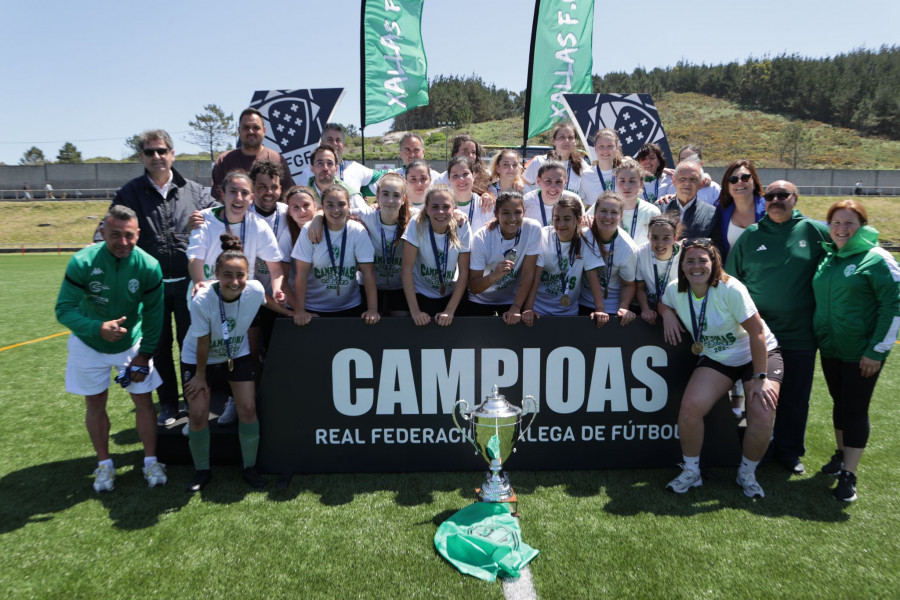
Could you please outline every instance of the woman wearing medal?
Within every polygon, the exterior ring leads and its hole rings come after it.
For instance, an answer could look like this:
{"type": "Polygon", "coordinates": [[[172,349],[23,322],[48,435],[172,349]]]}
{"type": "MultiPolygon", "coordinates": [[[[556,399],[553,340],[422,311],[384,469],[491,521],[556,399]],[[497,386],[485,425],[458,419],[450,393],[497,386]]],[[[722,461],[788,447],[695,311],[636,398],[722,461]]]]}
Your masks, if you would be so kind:
{"type": "Polygon", "coordinates": [[[449,184],[449,188],[453,194],[456,208],[466,213],[472,233],[476,231],[485,225],[490,219],[490,212],[494,206],[489,206],[490,196],[483,200],[481,195],[473,191],[474,179],[474,169],[473,162],[466,156],[455,156],[449,161],[447,173],[449,184]]]}
{"type": "Polygon", "coordinates": [[[585,170],[581,176],[579,194],[584,200],[586,205],[590,207],[595,203],[597,198],[605,191],[617,191],[616,171],[622,159],[621,144],[618,135],[614,129],[607,128],[599,130],[595,135],[593,143],[596,159],[589,169],[585,170]]]}
{"type": "Polygon", "coordinates": [[[780,350],[776,339],[760,316],[745,286],[725,273],[719,253],[708,237],[683,240],[677,281],[669,283],[658,306],[663,320],[665,340],[673,345],[681,343],[682,322],[689,327],[693,340],[691,351],[700,357],[686,387],[679,412],[678,427],[684,461],[682,474],[667,484],[666,488],[680,494],[702,484],[699,462],[704,433],[704,417],[738,380],[743,381],[748,392],[747,427],[743,442],[743,454],[736,480],[748,497],[761,499],[765,494],[755,478],[755,470],[765,453],[771,439],[783,368],[780,350]]]}
{"type": "Polygon", "coordinates": [[[548,160],[542,164],[538,172],[537,179],[538,189],[526,193],[523,200],[526,217],[536,220],[542,227],[551,226],[553,208],[566,190],[566,169],[564,163],[554,160],[548,160]]]}
{"type": "Polygon", "coordinates": [[[648,225],[649,241],[638,247],[637,260],[636,298],[641,310],[640,316],[646,323],[656,325],[658,303],[669,282],[677,280],[680,247],[676,240],[682,236],[683,228],[676,212],[666,212],[651,218],[648,225]]]}
{"type": "MultiPolygon", "coordinates": [[[[523,310],[523,322],[532,326],[534,318],[542,316],[574,316],[578,314],[578,301],[585,278],[597,305],[602,305],[602,294],[597,270],[603,265],[602,259],[588,249],[592,244],[590,231],[581,227],[582,205],[577,196],[565,194],[553,208],[553,225],[542,229],[541,248],[535,275],[535,284],[523,310]]],[[[598,327],[604,326],[610,317],[605,312],[595,311],[590,315],[598,327]]]]}
{"type": "Polygon", "coordinates": [[[656,205],[661,197],[675,193],[674,183],[670,175],[665,172],[666,162],[661,148],[656,144],[651,142],[643,145],[635,157],[646,173],[644,183],[642,196],[643,200],[656,205]]]}
{"type": "Polygon", "coordinates": [[[294,324],[301,326],[307,325],[313,316],[344,317],[362,317],[366,324],[375,324],[381,319],[377,309],[377,292],[373,270],[374,249],[364,225],[349,219],[350,201],[346,189],[339,185],[331,185],[322,192],[322,204],[325,220],[324,243],[312,244],[309,233],[312,222],[305,224],[292,252],[296,267],[294,324]],[[368,309],[362,312],[357,272],[361,271],[368,309]]]}
{"type": "Polygon", "coordinates": [[[500,315],[506,324],[515,325],[521,320],[522,307],[531,291],[537,259],[540,249],[541,227],[536,220],[524,218],[523,197],[519,192],[508,190],[500,193],[494,208],[495,218],[484,227],[475,233],[472,240],[468,283],[470,292],[467,314],[475,316],[489,316],[500,315]]]}
{"type": "Polygon", "coordinates": [[[210,435],[208,426],[210,399],[207,374],[210,368],[224,369],[237,409],[244,478],[253,488],[265,488],[268,482],[254,469],[259,441],[259,428],[255,405],[255,375],[250,353],[247,332],[259,308],[263,306],[290,317],[291,311],[282,307],[266,294],[260,281],[249,280],[249,261],[243,253],[240,238],[225,233],[221,238],[221,253],[215,263],[215,280],[197,291],[190,303],[191,326],[185,338],[181,357],[185,397],[189,404],[189,445],[196,471],[187,489],[193,493],[202,490],[211,478],[209,455],[210,435]]]}
{"type": "Polygon", "coordinates": [[[523,177],[528,192],[536,189],[537,183],[538,171],[545,161],[552,159],[562,162],[566,170],[565,189],[578,194],[580,189],[581,175],[590,168],[578,146],[578,138],[574,124],[568,120],[554,126],[551,132],[551,137],[553,149],[545,155],[536,156],[527,163],[523,177]]]}
{"type": "Polygon", "coordinates": [[[408,308],[403,291],[400,271],[403,251],[403,242],[401,238],[412,216],[407,199],[407,185],[405,180],[399,173],[386,173],[379,181],[376,198],[378,207],[355,208],[351,210],[352,216],[359,219],[367,230],[374,249],[374,272],[378,298],[378,312],[383,316],[409,316],[408,308]]]}
{"type": "Polygon", "coordinates": [[[601,311],[620,319],[620,325],[627,325],[637,317],[630,309],[630,305],[635,296],[636,260],[637,247],[629,235],[619,227],[625,203],[617,192],[606,191],[600,196],[594,206],[595,215],[591,227],[593,241],[588,250],[601,257],[604,264],[599,273],[603,299],[603,305],[597,305],[588,288],[583,288],[581,293],[579,314],[588,315],[596,311],[601,311]]]}
{"type": "Polygon", "coordinates": [[[426,195],[424,208],[414,220],[410,222],[403,235],[404,245],[401,272],[404,292],[414,323],[419,326],[427,325],[433,319],[440,326],[450,325],[466,293],[468,277],[470,242],[470,229],[467,223],[458,227],[454,214],[455,206],[453,194],[448,186],[439,184],[432,187],[426,195]]]}

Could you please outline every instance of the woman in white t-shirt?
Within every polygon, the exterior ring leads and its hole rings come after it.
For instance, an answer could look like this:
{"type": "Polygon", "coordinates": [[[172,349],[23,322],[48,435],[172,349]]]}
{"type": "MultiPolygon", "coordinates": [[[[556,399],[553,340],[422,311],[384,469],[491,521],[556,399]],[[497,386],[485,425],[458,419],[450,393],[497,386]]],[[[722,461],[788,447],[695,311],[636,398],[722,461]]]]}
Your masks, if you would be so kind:
{"type": "Polygon", "coordinates": [[[521,319],[522,308],[533,286],[535,268],[540,249],[541,227],[536,220],[525,218],[522,193],[510,190],[500,192],[494,208],[495,218],[473,235],[471,248],[468,285],[470,292],[467,313],[473,316],[493,316],[498,313],[508,325],[517,324],[521,319]]]}
{"type": "Polygon", "coordinates": [[[284,272],[282,265],[283,257],[272,229],[264,220],[248,209],[253,202],[253,182],[245,171],[236,170],[228,173],[223,180],[223,207],[215,208],[203,213],[205,218],[200,226],[192,231],[187,253],[189,273],[193,283],[191,296],[199,289],[207,286],[213,275],[214,267],[220,252],[220,237],[224,232],[239,236],[246,256],[250,263],[249,278],[254,279],[254,268],[257,257],[264,261],[269,270],[275,300],[282,304],[286,301],[282,286],[284,272]]]}
{"type": "Polygon", "coordinates": [[[635,295],[636,256],[637,247],[629,235],[619,227],[625,203],[617,192],[606,191],[600,196],[594,206],[595,214],[591,227],[594,243],[589,249],[603,259],[604,266],[600,270],[600,282],[604,301],[602,306],[597,306],[593,297],[586,288],[581,293],[579,314],[585,315],[601,310],[612,316],[618,316],[621,325],[627,325],[637,317],[630,309],[630,305],[635,295]]]}
{"type": "Polygon", "coordinates": [[[348,191],[340,185],[331,185],[322,192],[322,206],[325,219],[324,243],[312,244],[309,238],[311,222],[305,225],[292,252],[296,267],[294,324],[301,326],[307,325],[313,316],[344,317],[362,317],[366,324],[376,324],[380,319],[377,309],[377,292],[373,270],[374,249],[365,228],[362,224],[349,220],[350,202],[348,191]],[[357,279],[357,270],[362,272],[368,309],[362,311],[359,285],[357,279]]]}
{"type": "Polygon", "coordinates": [[[683,228],[676,212],[666,212],[652,218],[648,224],[649,241],[639,246],[637,253],[636,292],[637,302],[641,309],[640,316],[647,324],[656,325],[658,303],[669,282],[677,279],[680,246],[675,241],[681,237],[683,228]]]}
{"type": "Polygon", "coordinates": [[[604,191],[617,191],[617,184],[615,178],[615,170],[619,165],[622,158],[621,145],[618,135],[614,129],[605,128],[600,130],[595,134],[593,143],[596,159],[589,168],[582,173],[579,192],[588,207],[592,206],[604,191]]]}
{"type": "Polygon", "coordinates": [[[432,183],[430,167],[427,162],[422,159],[415,159],[406,165],[405,174],[405,178],[407,185],[407,196],[410,207],[420,209],[424,206],[425,196],[432,183]]]}
{"type": "Polygon", "coordinates": [[[553,150],[546,155],[537,156],[527,163],[523,177],[526,184],[526,190],[531,191],[536,189],[538,170],[544,162],[551,159],[563,162],[566,169],[566,189],[580,195],[580,183],[582,174],[590,167],[578,147],[578,139],[575,127],[571,122],[565,121],[554,126],[551,132],[553,150]]]}
{"type": "Polygon", "coordinates": [[[488,170],[491,180],[483,197],[488,194],[495,199],[499,196],[501,191],[510,190],[516,191],[524,194],[524,182],[522,178],[523,169],[519,155],[516,150],[507,148],[500,151],[493,156],[488,170]]]}
{"type": "Polygon", "coordinates": [[[210,394],[207,373],[212,368],[221,370],[229,383],[239,419],[238,434],[242,452],[243,476],[252,487],[259,489],[266,487],[267,481],[254,469],[259,441],[259,427],[255,404],[255,374],[249,346],[247,332],[261,305],[290,317],[291,311],[283,308],[266,294],[260,281],[249,280],[249,261],[242,251],[240,240],[237,236],[225,234],[221,236],[221,250],[214,267],[215,280],[198,290],[190,302],[191,326],[185,338],[181,358],[185,398],[189,404],[189,445],[196,471],[187,489],[193,493],[203,490],[211,478],[209,455],[210,438],[209,425],[210,394]]]}
{"type": "Polygon", "coordinates": [[[615,170],[615,175],[617,190],[623,200],[623,214],[620,225],[631,237],[638,246],[648,241],[648,224],[651,218],[660,214],[660,209],[648,202],[641,200],[640,195],[642,191],[645,172],[637,161],[630,157],[624,157],[615,170]]]}
{"type": "MultiPolygon", "coordinates": [[[[582,206],[580,199],[573,194],[565,194],[553,208],[553,225],[542,229],[541,251],[538,260],[534,287],[523,309],[523,322],[532,326],[534,317],[547,316],[574,316],[578,314],[578,300],[586,279],[591,293],[597,306],[602,306],[603,300],[597,270],[603,266],[602,258],[588,249],[593,243],[590,231],[581,226],[582,206]]],[[[594,311],[590,316],[599,328],[609,321],[609,315],[602,311],[594,311]]]]}
{"type": "Polygon", "coordinates": [[[427,325],[433,318],[438,325],[445,326],[450,325],[466,294],[468,279],[470,244],[470,228],[468,224],[458,227],[454,214],[455,206],[454,196],[448,186],[437,184],[427,192],[424,208],[415,219],[409,223],[403,236],[404,244],[402,264],[402,279],[404,291],[413,321],[418,326],[427,325]]]}
{"type": "Polygon", "coordinates": [[[448,162],[448,171],[449,187],[452,191],[456,208],[466,214],[471,229],[473,233],[485,225],[490,219],[493,206],[482,200],[481,196],[473,191],[474,179],[473,162],[466,156],[455,156],[448,162]]]}
{"type": "Polygon", "coordinates": [[[525,216],[535,220],[543,227],[551,225],[553,207],[566,191],[566,168],[564,164],[555,160],[549,160],[544,162],[538,170],[537,179],[538,189],[526,193],[524,197],[525,216]]]}
{"type": "Polygon", "coordinates": [[[643,200],[652,204],[659,204],[660,198],[677,192],[671,177],[665,170],[666,166],[664,154],[658,144],[652,142],[643,145],[635,157],[646,173],[642,195],[643,200]]]}
{"type": "Polygon", "coordinates": [[[742,461],[738,471],[737,482],[749,498],[762,498],[764,494],[755,477],[755,470],[767,450],[771,439],[783,370],[783,363],[777,341],[760,316],[745,286],[736,279],[725,274],[720,254],[709,238],[683,240],[677,282],[669,282],[658,307],[663,321],[665,340],[673,345],[680,344],[684,324],[694,341],[690,349],[699,358],[684,393],[679,411],[678,430],[684,461],[683,472],[666,486],[678,494],[702,485],[699,462],[704,435],[703,418],[739,379],[747,386],[747,430],[744,435],[742,461]]]}

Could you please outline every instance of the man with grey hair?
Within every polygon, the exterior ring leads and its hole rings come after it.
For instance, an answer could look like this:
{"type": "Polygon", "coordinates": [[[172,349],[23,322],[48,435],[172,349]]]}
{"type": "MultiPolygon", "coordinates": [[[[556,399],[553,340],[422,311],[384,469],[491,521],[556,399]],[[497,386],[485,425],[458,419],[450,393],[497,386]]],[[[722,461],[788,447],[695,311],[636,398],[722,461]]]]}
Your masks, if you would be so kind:
{"type": "Polygon", "coordinates": [[[812,280],[818,265],[826,253],[821,243],[830,239],[828,226],[803,216],[795,207],[798,201],[798,189],[789,181],[779,180],[770,184],[764,191],[766,214],[758,223],[750,225],[731,248],[725,267],[726,271],[745,284],[760,314],[776,337],[781,347],[784,369],[772,441],[768,452],[792,474],[801,475],[806,471],[800,459],[805,454],[805,436],[817,345],[813,329],[813,316],[815,305],[812,288],[812,280]]]}
{"type": "Polygon", "coordinates": [[[685,225],[685,238],[700,238],[709,237],[712,227],[715,208],[711,205],[698,199],[697,195],[700,188],[703,174],[701,162],[696,156],[688,156],[677,165],[673,179],[676,190],[675,198],[668,203],[664,209],[668,212],[677,212],[681,221],[685,225]]]}
{"type": "Polygon", "coordinates": [[[190,325],[190,315],[186,299],[189,282],[186,253],[191,231],[189,218],[192,213],[217,204],[200,184],[186,179],[173,168],[175,157],[172,139],[166,131],[158,129],[145,131],[138,137],[139,156],[145,170],[144,174],[126,183],[117,193],[111,205],[126,205],[136,213],[139,227],[143,233],[138,241],[138,246],[157,260],[162,268],[164,287],[164,313],[161,337],[153,358],[163,382],[157,390],[160,404],[159,425],[171,425],[177,420],[179,391],[172,350],[173,340],[172,322],[173,314],[175,321],[175,338],[180,349],[190,325]]]}

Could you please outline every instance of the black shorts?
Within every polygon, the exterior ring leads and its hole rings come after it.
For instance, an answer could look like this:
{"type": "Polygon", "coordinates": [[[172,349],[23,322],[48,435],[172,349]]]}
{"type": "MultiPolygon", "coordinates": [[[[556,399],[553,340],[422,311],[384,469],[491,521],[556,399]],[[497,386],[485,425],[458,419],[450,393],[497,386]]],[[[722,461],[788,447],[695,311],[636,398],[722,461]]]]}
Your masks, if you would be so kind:
{"type": "MultiPolygon", "coordinates": [[[[746,382],[752,380],[755,374],[752,361],[743,365],[734,367],[725,365],[706,356],[701,356],[697,363],[695,368],[700,367],[704,367],[712,369],[728,377],[733,383],[739,380],[746,382]]],[[[780,383],[782,382],[784,371],[784,367],[780,345],[767,353],[767,379],[780,383]]]]}
{"type": "MultiPolygon", "coordinates": [[[[391,311],[404,312],[410,312],[403,288],[394,290],[377,290],[378,312],[383,317],[390,316],[391,311]]],[[[361,287],[361,298],[363,307],[367,307],[368,303],[365,294],[365,290],[361,287]]]]}
{"type": "MultiPolygon", "coordinates": [[[[208,383],[217,376],[228,381],[233,382],[255,381],[255,372],[250,354],[234,359],[234,368],[229,372],[227,362],[218,364],[207,365],[206,371],[206,379],[208,383]]],[[[197,368],[196,364],[187,363],[181,362],[182,384],[186,384],[196,373],[197,368]]]]}

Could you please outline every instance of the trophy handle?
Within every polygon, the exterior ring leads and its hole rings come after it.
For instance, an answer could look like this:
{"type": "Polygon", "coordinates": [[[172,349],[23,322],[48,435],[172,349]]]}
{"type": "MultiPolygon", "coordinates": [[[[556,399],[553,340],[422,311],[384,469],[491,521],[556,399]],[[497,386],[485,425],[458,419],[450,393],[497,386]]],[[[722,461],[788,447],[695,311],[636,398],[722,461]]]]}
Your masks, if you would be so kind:
{"type": "Polygon", "coordinates": [[[467,432],[465,428],[461,427],[457,419],[457,408],[462,404],[465,408],[459,411],[461,417],[469,422],[469,418],[466,413],[469,412],[469,406],[467,401],[463,399],[459,399],[454,405],[452,412],[452,416],[455,426],[461,433],[466,440],[470,442],[478,452],[478,448],[474,441],[467,432]]]}
{"type": "Polygon", "coordinates": [[[528,395],[523,398],[522,404],[523,412],[530,404],[530,410],[528,411],[531,415],[531,419],[529,421],[527,426],[521,428],[521,432],[517,440],[518,442],[524,437],[531,427],[538,411],[538,405],[535,398],[530,395],[528,395]]]}

